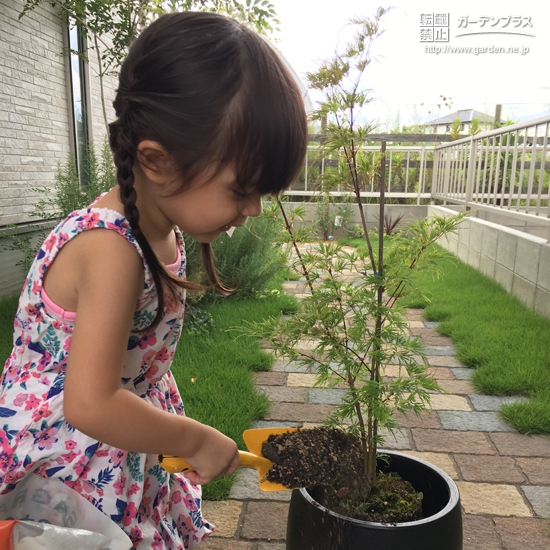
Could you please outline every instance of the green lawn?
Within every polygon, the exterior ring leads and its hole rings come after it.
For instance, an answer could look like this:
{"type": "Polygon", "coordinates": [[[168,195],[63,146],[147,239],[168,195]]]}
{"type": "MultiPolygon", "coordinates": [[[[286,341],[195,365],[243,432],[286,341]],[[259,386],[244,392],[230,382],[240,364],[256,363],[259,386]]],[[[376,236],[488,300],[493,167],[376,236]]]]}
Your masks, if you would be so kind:
{"type": "Polygon", "coordinates": [[[442,335],[451,337],[455,343],[458,359],[466,365],[475,368],[473,382],[479,392],[490,395],[518,395],[530,397],[530,402],[507,405],[501,411],[504,418],[522,433],[537,433],[550,434],[550,320],[527,308],[517,299],[506,292],[502,287],[473,268],[447,253],[442,260],[443,274],[438,280],[420,273],[418,280],[422,292],[428,296],[430,302],[420,302],[409,304],[424,307],[424,315],[427,320],[440,322],[437,329],[442,335]]]}

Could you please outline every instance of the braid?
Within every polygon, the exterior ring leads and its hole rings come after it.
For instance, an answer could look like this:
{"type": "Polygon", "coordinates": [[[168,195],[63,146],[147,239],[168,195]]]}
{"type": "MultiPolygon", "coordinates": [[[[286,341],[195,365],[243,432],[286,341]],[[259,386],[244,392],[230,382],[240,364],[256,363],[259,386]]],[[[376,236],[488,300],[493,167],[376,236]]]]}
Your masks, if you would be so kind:
{"type": "Polygon", "coordinates": [[[173,299],[177,300],[176,286],[192,290],[203,290],[202,286],[180,279],[166,269],[159,260],[139,226],[139,211],[136,205],[137,195],[134,185],[135,179],[133,171],[134,156],[127,147],[122,147],[119,139],[122,134],[118,123],[113,123],[109,125],[110,133],[110,143],[113,153],[117,179],[120,190],[120,196],[123,204],[125,217],[128,221],[136,239],[141,248],[157,289],[158,303],[156,315],[148,330],[154,330],[160,322],[164,314],[165,302],[164,291],[165,287],[171,292],[173,299]]]}

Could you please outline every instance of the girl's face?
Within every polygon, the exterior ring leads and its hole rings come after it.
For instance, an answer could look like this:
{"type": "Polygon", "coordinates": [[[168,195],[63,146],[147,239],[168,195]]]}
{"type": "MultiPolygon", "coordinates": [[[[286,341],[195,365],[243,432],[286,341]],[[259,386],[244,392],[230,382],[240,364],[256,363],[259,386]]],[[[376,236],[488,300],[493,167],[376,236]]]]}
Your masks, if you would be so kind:
{"type": "Polygon", "coordinates": [[[236,175],[233,166],[226,166],[213,177],[209,173],[200,178],[187,189],[177,195],[169,197],[162,197],[159,201],[159,206],[166,217],[183,231],[202,243],[210,243],[231,227],[242,226],[248,217],[254,217],[260,215],[262,208],[260,194],[252,190],[248,192],[239,187],[236,181],[236,175]]]}

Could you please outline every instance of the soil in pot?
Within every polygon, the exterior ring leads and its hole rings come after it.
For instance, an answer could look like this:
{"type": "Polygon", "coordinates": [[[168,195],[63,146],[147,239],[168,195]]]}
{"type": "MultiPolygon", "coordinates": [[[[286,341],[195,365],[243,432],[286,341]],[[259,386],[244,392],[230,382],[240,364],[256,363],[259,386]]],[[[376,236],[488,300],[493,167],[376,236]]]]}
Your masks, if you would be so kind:
{"type": "Polygon", "coordinates": [[[337,429],[327,428],[315,428],[270,436],[262,447],[262,455],[275,463],[266,476],[269,481],[278,482],[290,488],[305,487],[314,499],[327,508],[342,515],[362,520],[384,523],[398,523],[422,519],[422,495],[415,491],[410,482],[404,480],[394,473],[378,472],[376,484],[371,491],[363,472],[363,456],[359,439],[355,436],[337,429]]]}

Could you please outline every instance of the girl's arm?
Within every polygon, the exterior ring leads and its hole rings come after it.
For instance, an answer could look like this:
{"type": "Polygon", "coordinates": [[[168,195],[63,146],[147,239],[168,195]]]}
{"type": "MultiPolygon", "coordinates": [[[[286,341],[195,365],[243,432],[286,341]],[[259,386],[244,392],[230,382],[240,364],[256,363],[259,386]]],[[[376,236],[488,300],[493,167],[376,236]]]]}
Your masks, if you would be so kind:
{"type": "Polygon", "coordinates": [[[93,438],[121,449],[143,453],[164,454],[184,457],[197,471],[187,475],[194,483],[206,483],[219,476],[233,472],[239,463],[236,443],[215,429],[188,418],[162,411],[129,391],[120,388],[123,364],[136,303],[143,289],[143,269],[140,257],[128,242],[112,231],[97,229],[80,234],[71,244],[72,262],[78,303],[76,320],[70,348],[65,385],[64,407],[66,420],[74,427],[93,438]]]}

